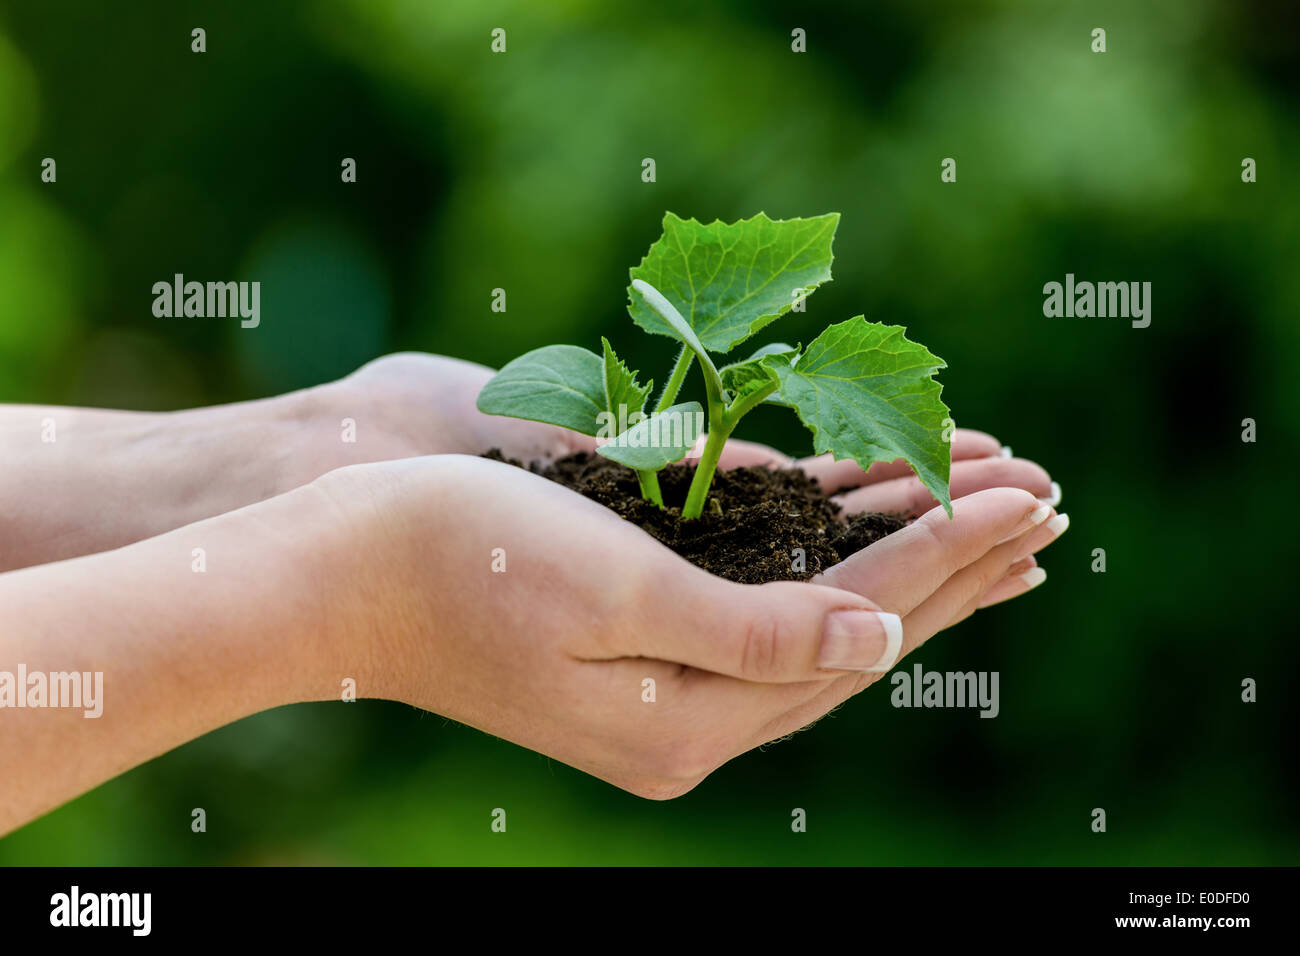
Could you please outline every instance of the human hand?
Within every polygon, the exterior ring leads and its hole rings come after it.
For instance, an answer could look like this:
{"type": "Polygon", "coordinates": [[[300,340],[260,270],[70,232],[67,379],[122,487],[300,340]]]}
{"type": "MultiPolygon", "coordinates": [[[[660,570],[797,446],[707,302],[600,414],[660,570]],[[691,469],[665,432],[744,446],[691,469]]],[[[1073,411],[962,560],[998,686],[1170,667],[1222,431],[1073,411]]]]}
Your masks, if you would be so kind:
{"type": "Polygon", "coordinates": [[[827,571],[817,583],[734,584],[699,570],[608,510],[542,478],[499,463],[462,456],[441,456],[342,469],[312,484],[334,502],[352,541],[327,622],[333,647],[370,667],[360,692],[409,702],[539,751],[639,795],[662,800],[686,792],[725,761],[809,723],[879,677],[897,659],[981,605],[1014,596],[1032,586],[1033,555],[1064,529],[1064,521],[1023,489],[988,489],[954,501],[954,521],[939,509],[827,571]],[[653,703],[643,697],[652,680],[653,703]]]}

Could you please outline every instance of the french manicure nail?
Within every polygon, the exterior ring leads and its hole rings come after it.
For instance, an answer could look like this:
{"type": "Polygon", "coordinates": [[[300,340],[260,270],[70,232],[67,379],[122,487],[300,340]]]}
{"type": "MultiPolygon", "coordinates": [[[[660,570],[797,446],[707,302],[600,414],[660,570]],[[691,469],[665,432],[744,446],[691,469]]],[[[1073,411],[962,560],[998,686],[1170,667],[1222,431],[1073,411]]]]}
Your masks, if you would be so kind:
{"type": "Polygon", "coordinates": [[[999,545],[1012,541],[1022,536],[1029,530],[1043,523],[1052,512],[1052,507],[1048,505],[1042,505],[1026,517],[1030,527],[1026,528],[1022,525],[1016,531],[1000,540],[996,543],[999,545]]]}
{"type": "Polygon", "coordinates": [[[1056,515],[1045,524],[1045,529],[1049,531],[1053,538],[1057,537],[1069,527],[1069,518],[1068,514],[1061,513],[1056,515]]]}
{"type": "Polygon", "coordinates": [[[1050,494],[1047,502],[1050,506],[1057,507],[1061,503],[1062,495],[1061,487],[1058,482],[1052,481],[1050,487],[1050,494]]]}
{"type": "Polygon", "coordinates": [[[1012,458],[1012,450],[1010,446],[1004,446],[1006,445],[1000,447],[1000,457],[1005,458],[1012,458]]]}
{"type": "Polygon", "coordinates": [[[1040,566],[1035,566],[1019,576],[1026,586],[1026,590],[1031,590],[1044,582],[1046,578],[1046,571],[1040,566]]]}
{"type": "Polygon", "coordinates": [[[893,613],[859,610],[841,610],[829,614],[825,621],[818,661],[819,668],[876,673],[888,671],[897,660],[901,648],[903,629],[900,617],[893,613]]]}

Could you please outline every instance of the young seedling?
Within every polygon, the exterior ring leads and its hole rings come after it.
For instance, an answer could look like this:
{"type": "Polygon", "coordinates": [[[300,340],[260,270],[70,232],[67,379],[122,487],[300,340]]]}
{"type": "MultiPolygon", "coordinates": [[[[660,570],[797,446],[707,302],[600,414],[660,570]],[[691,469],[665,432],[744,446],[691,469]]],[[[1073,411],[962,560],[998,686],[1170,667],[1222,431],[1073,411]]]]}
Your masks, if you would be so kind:
{"type": "Polygon", "coordinates": [[[742,418],[764,401],[792,408],[813,434],[815,452],[855,460],[864,470],[875,462],[904,459],[951,516],[948,487],[952,423],[933,375],[946,364],[924,347],[905,338],[905,328],[867,322],[862,315],[828,327],[804,349],[779,343],[765,345],[743,360],[717,367],[710,353],[725,354],[780,317],[831,277],[832,243],[840,215],[775,221],[762,214],[733,224],[684,220],[670,213],[664,219],[664,234],[631,272],[629,313],[644,331],[673,337],[683,346],[652,414],[643,412],[653,383],[642,386],[603,339],[604,357],[573,345],[546,346],[508,363],[479,393],[480,411],[555,424],[608,440],[596,451],[637,471],[643,496],[663,507],[656,473],[689,453],[707,420],[707,439],[682,509],[682,519],[698,518],[703,511],[722,450],[742,418]],[[674,402],[694,361],[700,362],[707,404],[674,402]]]}

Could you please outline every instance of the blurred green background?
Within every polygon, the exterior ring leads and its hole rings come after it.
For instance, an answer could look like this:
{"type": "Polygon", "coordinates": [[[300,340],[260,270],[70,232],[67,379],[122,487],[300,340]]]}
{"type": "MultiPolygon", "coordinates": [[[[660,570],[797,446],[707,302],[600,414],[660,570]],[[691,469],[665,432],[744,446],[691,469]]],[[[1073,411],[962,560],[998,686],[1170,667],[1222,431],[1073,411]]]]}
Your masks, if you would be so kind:
{"type": "MultiPolygon", "coordinates": [[[[606,1],[92,2],[0,3],[0,401],[165,409],[259,397],[330,379],[392,349],[427,349],[495,365],[546,342],[594,345],[601,332],[641,368],[666,368],[672,345],[634,332],[623,308],[628,271],[656,236],[665,209],[704,219],[842,211],[833,282],[781,325],[780,338],[806,342],[824,325],[856,314],[900,324],[948,361],[944,395],[959,423],[991,431],[1061,482],[1073,529],[1042,558],[1050,581],[1033,595],[976,616],[913,656],[929,670],[1000,671],[1001,712],[894,709],[880,684],[801,735],[731,762],[684,799],[643,802],[549,759],[409,707],[377,702],[300,705],[239,722],[133,771],[0,841],[0,863],[1120,863],[1297,863],[1300,798],[1295,755],[1297,630],[1288,607],[1300,563],[1290,503],[1296,487],[1300,195],[1297,191],[1300,8],[1291,2],[903,0],[867,3],[683,0],[628,5],[606,1]],[[260,279],[262,328],[245,332],[233,321],[155,319],[150,286],[179,272],[201,279],[260,279]],[[1152,323],[1043,317],[1042,286],[1070,272],[1081,279],[1152,281],[1152,323]],[[207,808],[208,833],[190,833],[190,808],[207,808]],[[343,156],[357,158],[358,183],[339,182],[343,156]],[[508,833],[489,832],[494,807],[508,810],[508,833]],[[43,157],[57,159],[58,183],[39,181],[43,157]],[[191,28],[207,30],[207,53],[190,53],[191,28]],[[1108,833],[1090,832],[1092,808],[1107,809],[1108,833]],[[493,288],[508,290],[508,313],[489,311],[493,288]],[[957,159],[957,183],[940,183],[942,158],[957,159]],[[1244,677],[1259,681],[1259,702],[1240,701],[1244,677]],[[1092,28],[1107,29],[1107,53],[1090,52],[1092,28]],[[790,832],[794,807],[808,811],[808,833],[790,832]],[[494,27],[507,29],[507,53],[489,51],[494,27]],[[1257,160],[1258,183],[1241,182],[1242,158],[1257,160]],[[807,54],[790,51],[793,28],[807,30],[807,54]],[[1244,417],[1258,421],[1258,442],[1241,442],[1244,417]],[[1106,549],[1107,572],[1091,572],[1093,548],[1106,549]],[[641,182],[644,157],[656,159],[657,182],[641,182]]],[[[803,453],[808,435],[780,410],[747,419],[744,435],[803,453]]]]}

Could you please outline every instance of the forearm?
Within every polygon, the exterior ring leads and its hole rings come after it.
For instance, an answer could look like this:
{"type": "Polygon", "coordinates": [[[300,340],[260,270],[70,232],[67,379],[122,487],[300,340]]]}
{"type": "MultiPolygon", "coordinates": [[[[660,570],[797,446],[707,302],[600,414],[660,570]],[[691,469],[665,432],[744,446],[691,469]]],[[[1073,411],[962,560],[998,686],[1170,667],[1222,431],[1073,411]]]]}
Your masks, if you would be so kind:
{"type": "Polygon", "coordinates": [[[436,356],[402,353],[373,362],[340,381],[268,399],[166,413],[148,413],[33,406],[0,406],[0,571],[112,549],[297,488],[334,469],[354,464],[445,453],[478,454],[495,446],[525,460],[562,454],[591,444],[588,438],[551,426],[484,415],[475,408],[475,395],[493,371],[482,366],[436,356]]]}
{"type": "Polygon", "coordinates": [[[273,399],[168,413],[147,413],[33,406],[0,407],[0,444],[5,465],[0,474],[0,571],[114,548],[263,499],[286,489],[301,444],[293,432],[314,413],[305,392],[273,399]]]}
{"type": "Polygon", "coordinates": [[[407,442],[383,426],[357,396],[337,383],[260,400],[163,413],[35,406],[0,406],[0,571],[109,550],[286,492],[344,465],[417,453],[407,442]]]}
{"type": "Polygon", "coordinates": [[[325,556],[339,552],[320,536],[333,534],[314,486],[114,551],[0,575],[0,768],[0,833],[6,832],[96,785],[204,733],[264,709],[301,700],[335,697],[347,669],[321,603],[336,590],[325,556]],[[50,677],[77,673],[81,681],[50,677]]]}

